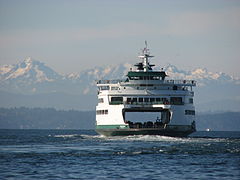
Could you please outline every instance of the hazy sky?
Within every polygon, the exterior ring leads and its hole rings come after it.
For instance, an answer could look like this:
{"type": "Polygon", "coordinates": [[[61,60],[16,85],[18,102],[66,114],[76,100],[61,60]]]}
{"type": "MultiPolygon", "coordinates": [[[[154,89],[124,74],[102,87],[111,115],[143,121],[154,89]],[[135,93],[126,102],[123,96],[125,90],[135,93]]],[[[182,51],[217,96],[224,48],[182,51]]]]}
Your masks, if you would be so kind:
{"type": "Polygon", "coordinates": [[[148,0],[57,0],[0,0],[0,65],[17,63],[29,56],[37,60],[44,62],[58,72],[64,73],[75,72],[88,68],[111,64],[119,64],[123,62],[135,63],[138,59],[136,57],[141,49],[144,45],[144,41],[147,40],[152,53],[156,57],[151,61],[160,66],[170,63],[182,68],[189,69],[200,67],[206,67],[212,71],[222,71],[240,77],[240,0],[226,0],[178,0],[174,1],[148,0]]]}

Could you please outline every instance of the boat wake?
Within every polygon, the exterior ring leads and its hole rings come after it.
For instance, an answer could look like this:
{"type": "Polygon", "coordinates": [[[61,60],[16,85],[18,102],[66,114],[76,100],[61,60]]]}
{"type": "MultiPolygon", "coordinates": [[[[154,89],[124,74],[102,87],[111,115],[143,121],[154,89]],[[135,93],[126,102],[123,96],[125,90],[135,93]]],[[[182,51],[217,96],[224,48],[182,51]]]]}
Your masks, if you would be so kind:
{"type": "Polygon", "coordinates": [[[141,135],[121,136],[111,136],[97,135],[77,134],[64,134],[60,135],[49,135],[49,137],[59,138],[68,139],[75,139],[79,138],[80,139],[93,140],[112,141],[129,141],[156,142],[175,142],[179,143],[190,142],[194,143],[195,142],[205,142],[203,143],[212,142],[217,142],[226,141],[226,138],[222,138],[204,137],[173,137],[157,135],[141,135]]]}

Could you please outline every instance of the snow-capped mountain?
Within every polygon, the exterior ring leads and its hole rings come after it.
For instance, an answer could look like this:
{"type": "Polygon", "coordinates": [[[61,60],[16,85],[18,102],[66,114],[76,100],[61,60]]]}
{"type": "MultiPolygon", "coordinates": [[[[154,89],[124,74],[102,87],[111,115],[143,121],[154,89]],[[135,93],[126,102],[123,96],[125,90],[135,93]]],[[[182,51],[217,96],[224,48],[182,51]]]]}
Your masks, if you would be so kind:
{"type": "Polygon", "coordinates": [[[26,94],[32,92],[32,93],[36,92],[37,88],[40,90],[40,89],[44,89],[48,90],[48,86],[50,86],[63,78],[62,76],[47,66],[43,63],[39,61],[33,60],[31,57],[27,58],[23,61],[17,64],[13,65],[5,65],[1,67],[0,68],[0,83],[1,87],[0,90],[1,90],[9,92],[20,93],[26,94]]]}
{"type": "Polygon", "coordinates": [[[193,80],[193,79],[197,81],[198,86],[204,86],[213,83],[225,83],[227,82],[238,83],[240,82],[239,79],[234,78],[231,76],[225,73],[219,72],[211,72],[206,69],[208,68],[197,68],[190,71],[183,70],[179,70],[176,66],[169,64],[164,68],[170,78],[175,79],[182,79],[193,80]]]}
{"type": "MultiPolygon", "coordinates": [[[[0,90],[18,93],[21,92],[26,94],[32,92],[30,93],[53,92],[61,92],[79,94],[95,93],[94,88],[95,84],[95,80],[102,79],[124,79],[126,74],[128,70],[134,66],[128,63],[116,65],[111,65],[107,67],[97,67],[90,69],[85,70],[79,73],[72,73],[65,75],[61,75],[43,63],[39,61],[33,60],[32,58],[28,58],[18,64],[14,65],[5,65],[0,68],[0,90]]],[[[240,84],[238,79],[235,79],[229,75],[219,72],[214,73],[209,71],[205,68],[198,68],[191,71],[181,70],[174,65],[168,64],[163,68],[166,72],[168,76],[167,79],[186,79],[193,80],[191,79],[197,80],[198,86],[202,86],[214,83],[227,83],[240,84]]]]}
{"type": "MultiPolygon", "coordinates": [[[[191,71],[181,70],[176,67],[176,66],[169,64],[162,69],[167,72],[166,73],[168,79],[179,79],[196,80],[202,84],[200,85],[205,85],[209,83],[211,80],[211,84],[213,81],[220,82],[228,82],[239,83],[239,79],[233,77],[225,73],[220,72],[216,72],[214,73],[209,71],[205,68],[198,68],[191,71]]],[[[117,66],[99,67],[94,67],[96,68],[86,70],[79,73],[73,73],[68,75],[69,78],[73,79],[77,79],[85,77],[88,77],[88,79],[117,79],[121,78],[124,79],[129,69],[133,67],[134,66],[128,63],[124,63],[126,64],[115,65],[117,66]]]]}
{"type": "Polygon", "coordinates": [[[31,83],[36,83],[45,81],[49,81],[50,82],[55,80],[61,78],[61,76],[43,63],[39,61],[33,60],[30,56],[23,61],[18,64],[14,65],[4,65],[4,66],[0,68],[0,81],[2,82],[6,81],[13,80],[31,83]]]}
{"type": "MultiPolygon", "coordinates": [[[[105,67],[97,67],[85,70],[78,73],[73,73],[62,75],[58,73],[43,63],[32,59],[33,58],[28,58],[18,64],[12,65],[5,65],[0,68],[0,96],[4,92],[28,95],[37,95],[42,94],[55,93],[55,96],[48,96],[45,102],[50,103],[49,97],[54,97],[55,102],[57,98],[62,99],[64,95],[65,99],[63,103],[69,102],[69,104],[76,106],[77,102],[75,97],[73,99],[72,95],[77,95],[77,99],[82,99],[88,96],[93,99],[95,99],[96,91],[95,81],[99,79],[124,79],[127,72],[130,68],[134,68],[134,66],[128,63],[116,65],[112,65],[105,67]],[[70,100],[66,100],[67,94],[71,96],[70,100]]],[[[198,68],[188,71],[180,69],[173,65],[168,64],[162,68],[166,71],[168,79],[183,79],[196,80],[198,86],[195,90],[196,98],[195,96],[196,102],[216,101],[223,100],[230,102],[233,99],[240,99],[239,93],[240,91],[240,80],[232,77],[231,76],[221,72],[216,72],[214,73],[209,71],[205,68],[198,68]]],[[[9,100],[10,94],[4,103],[15,102],[14,100],[9,100]]],[[[0,107],[5,104],[0,103],[0,107]]]]}

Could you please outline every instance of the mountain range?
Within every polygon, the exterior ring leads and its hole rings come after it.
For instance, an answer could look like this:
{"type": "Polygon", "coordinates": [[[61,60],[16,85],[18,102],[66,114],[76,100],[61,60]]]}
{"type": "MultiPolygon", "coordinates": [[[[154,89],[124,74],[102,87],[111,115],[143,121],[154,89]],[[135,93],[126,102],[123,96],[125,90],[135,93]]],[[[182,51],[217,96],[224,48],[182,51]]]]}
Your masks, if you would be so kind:
{"type": "MultiPolygon", "coordinates": [[[[31,58],[26,58],[25,60],[17,64],[9,65],[4,65],[0,67],[0,107],[18,107],[22,106],[31,107],[53,107],[59,109],[71,109],[90,110],[95,108],[96,102],[96,90],[95,81],[99,79],[124,79],[127,72],[133,65],[126,63],[104,67],[96,67],[84,70],[78,73],[62,74],[58,73],[43,63],[31,58]]],[[[190,71],[180,69],[173,65],[168,64],[163,67],[168,76],[167,79],[182,79],[197,80],[197,87],[194,88],[195,94],[195,103],[199,111],[240,111],[240,79],[221,72],[211,72],[206,69],[208,68],[197,68],[190,71]]]]}

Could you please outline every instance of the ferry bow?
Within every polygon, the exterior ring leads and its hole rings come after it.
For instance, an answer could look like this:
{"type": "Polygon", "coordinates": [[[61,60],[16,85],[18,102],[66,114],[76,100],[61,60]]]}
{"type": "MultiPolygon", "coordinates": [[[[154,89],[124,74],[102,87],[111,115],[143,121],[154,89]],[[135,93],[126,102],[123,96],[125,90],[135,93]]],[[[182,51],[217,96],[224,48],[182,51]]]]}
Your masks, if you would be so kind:
{"type": "Polygon", "coordinates": [[[162,70],[153,70],[154,65],[149,63],[149,58],[154,57],[150,55],[150,53],[146,43],[146,47],[142,50],[142,54],[138,56],[142,61],[136,64],[135,65],[135,69],[130,69],[126,76],[125,80],[97,80],[98,94],[98,103],[96,107],[96,131],[100,134],[107,136],[143,135],[155,135],[178,136],[178,137],[187,136],[196,130],[195,123],[195,108],[193,102],[194,93],[191,87],[196,86],[196,81],[192,80],[166,80],[167,73],[162,70]]]}

